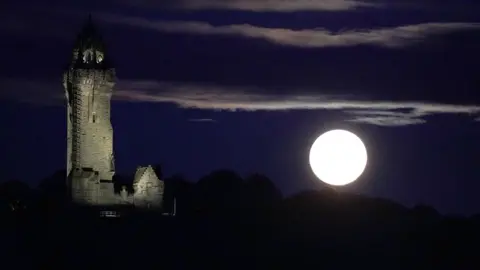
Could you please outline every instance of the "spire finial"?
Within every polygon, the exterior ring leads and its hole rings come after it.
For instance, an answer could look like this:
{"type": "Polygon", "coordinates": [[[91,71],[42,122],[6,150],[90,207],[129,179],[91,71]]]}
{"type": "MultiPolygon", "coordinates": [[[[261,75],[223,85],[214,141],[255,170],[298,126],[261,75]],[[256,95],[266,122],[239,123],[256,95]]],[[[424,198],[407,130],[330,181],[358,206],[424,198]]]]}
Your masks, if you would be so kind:
{"type": "Polygon", "coordinates": [[[95,26],[93,20],[92,15],[90,12],[88,15],[88,19],[85,25],[83,30],[84,34],[88,36],[88,35],[92,35],[95,31],[95,26]]]}

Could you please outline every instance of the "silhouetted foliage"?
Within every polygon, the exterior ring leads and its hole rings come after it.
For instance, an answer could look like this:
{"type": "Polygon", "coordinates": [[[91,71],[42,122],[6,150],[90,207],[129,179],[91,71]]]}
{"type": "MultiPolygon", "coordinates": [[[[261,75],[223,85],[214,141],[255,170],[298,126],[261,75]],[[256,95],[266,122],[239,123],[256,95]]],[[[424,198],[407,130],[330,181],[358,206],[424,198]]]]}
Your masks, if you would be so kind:
{"type": "MultiPolygon", "coordinates": [[[[2,254],[15,261],[17,269],[34,268],[91,269],[103,266],[112,269],[152,268],[199,269],[207,268],[244,269],[254,265],[268,269],[291,265],[298,268],[303,264],[320,269],[341,269],[367,266],[373,269],[478,269],[476,247],[480,240],[480,216],[464,217],[444,217],[430,206],[420,205],[409,208],[385,199],[373,198],[327,189],[316,191],[304,191],[284,199],[269,177],[255,173],[244,179],[231,170],[217,170],[203,177],[197,183],[189,182],[179,174],[165,178],[165,210],[171,212],[176,201],[177,216],[173,217],[141,212],[130,212],[122,208],[115,209],[125,214],[123,218],[113,219],[98,218],[98,208],[71,207],[66,201],[65,171],[60,171],[42,180],[34,191],[19,180],[0,183],[1,235],[4,247],[8,247],[2,254]]],[[[116,187],[126,185],[131,189],[132,177],[117,175],[114,179],[116,187]]]]}
{"type": "Polygon", "coordinates": [[[174,204],[175,203],[179,215],[190,214],[194,211],[193,207],[194,193],[194,184],[189,182],[182,176],[177,174],[170,177],[164,179],[165,185],[164,203],[167,211],[173,212],[174,204]]]}
{"type": "Polygon", "coordinates": [[[51,212],[55,213],[65,205],[67,199],[66,172],[65,170],[61,170],[56,172],[52,175],[42,180],[37,188],[37,202],[35,206],[36,208],[40,208],[43,212],[51,212]]]}
{"type": "Polygon", "coordinates": [[[0,197],[1,209],[6,212],[17,213],[26,211],[27,207],[29,207],[33,196],[33,192],[28,185],[20,181],[16,180],[12,180],[0,184],[0,197]]]}
{"type": "Polygon", "coordinates": [[[228,211],[233,211],[238,212],[239,208],[244,204],[244,184],[242,178],[232,171],[226,170],[217,170],[201,178],[197,184],[196,191],[196,203],[200,211],[204,213],[209,212],[220,212],[226,215],[228,211]]]}
{"type": "Polygon", "coordinates": [[[245,181],[245,200],[246,206],[252,209],[267,208],[273,207],[275,205],[279,204],[282,199],[282,194],[268,177],[260,174],[254,174],[247,177],[245,181]]]}

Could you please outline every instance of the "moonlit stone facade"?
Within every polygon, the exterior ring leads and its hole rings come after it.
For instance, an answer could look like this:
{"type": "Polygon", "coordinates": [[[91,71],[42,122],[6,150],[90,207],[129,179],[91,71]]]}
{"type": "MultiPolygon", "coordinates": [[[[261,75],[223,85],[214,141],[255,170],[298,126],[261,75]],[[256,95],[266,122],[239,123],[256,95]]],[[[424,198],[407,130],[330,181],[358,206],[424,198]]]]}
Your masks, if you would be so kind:
{"type": "Polygon", "coordinates": [[[123,188],[119,195],[114,192],[113,176],[115,172],[115,164],[113,146],[113,129],[110,119],[111,99],[116,78],[114,69],[110,64],[101,38],[90,19],[78,37],[73,50],[72,61],[64,73],[63,78],[67,108],[67,184],[70,197],[75,204],[101,206],[123,204],[132,204],[139,207],[161,208],[163,200],[163,181],[159,180],[154,171],[151,167],[140,167],[141,173],[137,170],[134,183],[134,194],[130,194],[123,188]]]}
{"type": "Polygon", "coordinates": [[[159,179],[151,166],[145,167],[138,167],[135,175],[133,184],[134,192],[133,196],[134,204],[141,207],[146,208],[162,208],[163,202],[164,186],[164,182],[159,179]]]}

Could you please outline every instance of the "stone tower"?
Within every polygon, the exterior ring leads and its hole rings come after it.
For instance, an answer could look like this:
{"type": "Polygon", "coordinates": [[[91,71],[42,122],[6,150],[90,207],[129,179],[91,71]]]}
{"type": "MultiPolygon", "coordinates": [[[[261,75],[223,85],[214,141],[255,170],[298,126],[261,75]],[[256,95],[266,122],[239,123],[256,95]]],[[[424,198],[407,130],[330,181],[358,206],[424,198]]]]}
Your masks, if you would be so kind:
{"type": "Polygon", "coordinates": [[[113,131],[110,119],[110,104],[115,78],[115,69],[110,65],[105,47],[99,34],[90,17],[87,23],[79,34],[74,46],[71,61],[64,73],[63,80],[67,105],[67,185],[69,189],[71,198],[74,203],[92,205],[109,205],[115,203],[112,178],[115,173],[113,147],[113,131]]]}

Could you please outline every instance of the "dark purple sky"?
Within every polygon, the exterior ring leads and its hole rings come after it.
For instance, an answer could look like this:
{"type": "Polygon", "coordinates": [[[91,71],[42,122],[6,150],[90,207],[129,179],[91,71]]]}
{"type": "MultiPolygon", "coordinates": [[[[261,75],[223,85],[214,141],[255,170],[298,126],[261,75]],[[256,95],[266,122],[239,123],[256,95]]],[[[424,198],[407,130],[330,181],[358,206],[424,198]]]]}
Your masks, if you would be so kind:
{"type": "Polygon", "coordinates": [[[132,173],[137,165],[162,163],[166,176],[181,172],[192,181],[215,169],[230,168],[245,176],[253,171],[267,174],[286,195],[302,190],[321,187],[308,166],[308,151],[313,139],[330,128],[346,128],[358,134],[367,144],[369,163],[364,176],[345,190],[392,199],[410,206],[419,203],[432,205],[442,212],[469,214],[480,211],[480,173],[478,156],[480,152],[480,96],[479,92],[480,34],[479,4],[474,1],[427,1],[267,0],[229,0],[135,1],[131,0],[87,1],[56,1],[8,0],[0,5],[0,117],[1,181],[17,178],[34,185],[40,180],[65,166],[66,124],[61,78],[63,69],[68,62],[75,37],[91,12],[103,35],[117,71],[119,80],[114,90],[112,112],[117,170],[123,174],[132,173]]]}

